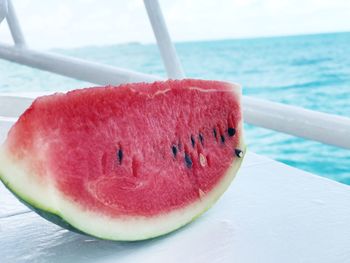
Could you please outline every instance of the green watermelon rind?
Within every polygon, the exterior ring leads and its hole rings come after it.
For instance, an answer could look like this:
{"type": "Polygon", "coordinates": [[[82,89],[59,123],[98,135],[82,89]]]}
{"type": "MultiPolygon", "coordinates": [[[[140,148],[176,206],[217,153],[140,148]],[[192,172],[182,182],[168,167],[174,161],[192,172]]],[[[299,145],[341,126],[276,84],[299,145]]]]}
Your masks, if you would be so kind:
{"type": "MultiPolygon", "coordinates": [[[[175,228],[163,233],[157,233],[153,235],[141,236],[136,239],[126,239],[112,238],[104,236],[89,233],[80,229],[83,228],[72,224],[67,220],[58,212],[48,208],[45,208],[37,202],[23,194],[21,194],[10,186],[9,182],[5,181],[4,176],[0,172],[0,180],[11,193],[22,203],[42,217],[47,220],[63,228],[73,232],[97,238],[106,240],[125,241],[140,241],[155,238],[166,235],[174,231],[179,229],[188,224],[193,222],[213,206],[223,194],[227,189],[235,177],[237,172],[240,167],[244,157],[242,158],[237,158],[235,164],[229,168],[223,178],[226,178],[228,173],[233,173],[231,180],[223,186],[224,188],[220,192],[210,203],[206,204],[206,207],[199,213],[192,217],[189,221],[175,227],[175,228]]],[[[246,154],[246,146],[241,147],[244,153],[246,154]]],[[[244,145],[242,141],[241,141],[240,145],[244,145]]]]}
{"type": "Polygon", "coordinates": [[[0,180],[9,191],[23,204],[36,213],[50,222],[54,223],[59,226],[65,229],[81,234],[86,234],[73,226],[70,224],[61,216],[58,213],[43,209],[32,200],[28,198],[23,197],[12,189],[2,178],[3,178],[1,173],[0,176],[0,180]]]}

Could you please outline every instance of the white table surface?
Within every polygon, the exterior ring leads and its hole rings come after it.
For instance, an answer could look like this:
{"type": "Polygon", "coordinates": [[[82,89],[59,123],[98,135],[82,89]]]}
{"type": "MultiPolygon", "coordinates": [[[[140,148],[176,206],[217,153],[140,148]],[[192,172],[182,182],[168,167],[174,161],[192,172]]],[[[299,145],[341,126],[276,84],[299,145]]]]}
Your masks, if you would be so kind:
{"type": "MultiPolygon", "coordinates": [[[[299,170],[258,155],[248,152],[236,179],[215,206],[192,224],[162,238],[139,242],[115,242],[103,241],[70,232],[44,220],[21,204],[0,184],[0,263],[29,262],[165,262],[194,262],[203,263],[226,262],[251,263],[296,262],[339,263],[350,262],[350,187],[299,170]]],[[[12,122],[0,118],[0,143],[4,138],[12,122]]]]}

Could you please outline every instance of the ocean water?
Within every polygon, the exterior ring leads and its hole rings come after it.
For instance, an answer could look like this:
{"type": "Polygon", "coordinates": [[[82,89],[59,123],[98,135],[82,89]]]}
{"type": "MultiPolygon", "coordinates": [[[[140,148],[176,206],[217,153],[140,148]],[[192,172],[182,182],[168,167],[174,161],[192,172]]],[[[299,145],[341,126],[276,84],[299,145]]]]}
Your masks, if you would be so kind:
{"type": "MultiPolygon", "coordinates": [[[[319,111],[350,117],[350,33],[327,34],[251,39],[211,41],[177,43],[176,47],[187,76],[196,78],[226,80],[240,83],[244,87],[243,94],[249,95],[319,111]]],[[[350,185],[350,151],[298,138],[257,127],[246,125],[246,140],[250,150],[296,167],[350,185]]],[[[156,75],[165,76],[165,72],[156,46],[152,44],[146,45],[135,43],[109,46],[90,46],[66,50],[56,49],[52,51],[64,54],[156,75]]],[[[0,60],[0,92],[37,91],[64,91],[76,88],[92,86],[93,84],[63,77],[0,60]]]]}

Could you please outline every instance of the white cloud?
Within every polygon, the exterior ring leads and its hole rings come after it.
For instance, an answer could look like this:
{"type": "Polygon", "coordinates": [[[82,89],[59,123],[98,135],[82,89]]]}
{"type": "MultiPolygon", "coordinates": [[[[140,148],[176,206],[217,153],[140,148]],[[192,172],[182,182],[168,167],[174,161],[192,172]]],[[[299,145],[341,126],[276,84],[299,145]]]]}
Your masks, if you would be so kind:
{"type": "MultiPolygon", "coordinates": [[[[171,35],[175,41],[262,36],[350,30],[350,1],[346,0],[206,0],[160,0],[171,35]]],[[[13,0],[20,21],[27,40],[30,46],[41,48],[60,47],[68,47],[92,45],[100,45],[134,41],[147,42],[154,42],[154,37],[143,4],[142,0],[77,0],[73,1],[65,0],[13,0]]],[[[4,22],[0,27],[0,40],[10,42],[10,35],[6,32],[4,22]]]]}

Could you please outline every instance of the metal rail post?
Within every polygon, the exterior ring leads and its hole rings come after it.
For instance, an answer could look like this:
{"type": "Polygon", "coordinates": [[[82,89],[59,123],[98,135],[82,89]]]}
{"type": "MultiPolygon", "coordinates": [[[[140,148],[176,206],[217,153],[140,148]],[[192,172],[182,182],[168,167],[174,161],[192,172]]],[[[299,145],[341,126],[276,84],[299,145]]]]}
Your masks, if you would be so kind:
{"type": "Polygon", "coordinates": [[[11,0],[7,0],[8,6],[8,11],[6,19],[9,26],[12,37],[16,46],[25,46],[26,44],[20,25],[15,12],[14,7],[11,0]]]}
{"type": "Polygon", "coordinates": [[[177,55],[175,48],[168,32],[166,24],[159,4],[157,0],[144,0],[144,2],[148,15],[150,21],[153,29],[154,34],[156,38],[159,50],[169,78],[178,79],[184,78],[184,73],[182,69],[181,64],[177,55]]]}
{"type": "Polygon", "coordinates": [[[2,21],[6,16],[8,12],[8,5],[7,0],[0,0],[0,24],[2,21]]]}

